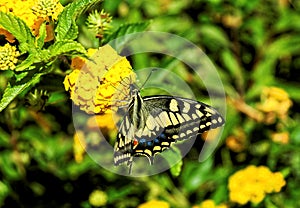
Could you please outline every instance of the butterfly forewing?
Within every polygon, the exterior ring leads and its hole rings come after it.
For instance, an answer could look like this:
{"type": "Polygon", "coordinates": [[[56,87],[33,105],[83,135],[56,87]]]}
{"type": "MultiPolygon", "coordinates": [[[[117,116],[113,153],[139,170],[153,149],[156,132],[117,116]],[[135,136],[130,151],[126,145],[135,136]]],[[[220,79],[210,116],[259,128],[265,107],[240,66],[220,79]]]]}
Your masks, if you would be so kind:
{"type": "Polygon", "coordinates": [[[189,99],[179,97],[165,96],[151,96],[143,98],[141,108],[139,112],[143,114],[141,119],[139,115],[133,115],[134,102],[131,102],[127,113],[122,122],[117,136],[117,140],[115,146],[114,163],[117,165],[127,162],[130,166],[134,156],[146,156],[152,165],[154,155],[163,151],[171,146],[175,142],[178,140],[189,139],[210,129],[214,129],[223,125],[224,121],[223,117],[213,108],[203,103],[189,99]],[[139,120],[139,128],[135,128],[133,124],[136,120],[135,119],[139,120]]]}

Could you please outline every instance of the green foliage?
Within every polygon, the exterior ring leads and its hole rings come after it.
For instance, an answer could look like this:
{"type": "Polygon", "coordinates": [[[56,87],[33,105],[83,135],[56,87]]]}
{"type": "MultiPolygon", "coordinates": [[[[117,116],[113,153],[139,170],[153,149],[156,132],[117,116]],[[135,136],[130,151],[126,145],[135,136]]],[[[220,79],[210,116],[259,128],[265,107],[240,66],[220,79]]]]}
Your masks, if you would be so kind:
{"type": "Polygon", "coordinates": [[[78,32],[78,26],[76,25],[76,21],[80,14],[84,11],[90,6],[94,4],[100,0],[78,0],[73,2],[66,6],[62,13],[60,14],[59,19],[57,26],[55,30],[57,34],[56,37],[58,41],[65,40],[73,40],[77,38],[78,32]]]}
{"type": "Polygon", "coordinates": [[[4,13],[5,12],[0,12],[0,25],[13,35],[20,43],[19,48],[22,53],[28,52],[31,53],[36,53],[35,47],[33,47],[35,43],[35,39],[29,28],[25,23],[24,21],[17,17],[13,15],[4,13]]]}
{"type": "MultiPolygon", "coordinates": [[[[54,39],[49,42],[45,42],[47,35],[47,22],[42,23],[39,29],[39,35],[35,36],[22,19],[0,11],[0,25],[16,38],[15,44],[21,55],[14,71],[0,72],[0,176],[0,207],[43,207],[48,205],[54,207],[92,207],[88,200],[91,193],[98,188],[107,194],[107,204],[103,207],[136,207],[146,201],[153,199],[167,201],[173,208],[197,205],[207,199],[212,199],[217,204],[225,203],[230,207],[299,207],[300,183],[300,132],[299,128],[300,116],[298,111],[300,99],[299,71],[300,65],[300,4],[292,1],[253,0],[225,1],[220,0],[208,1],[122,1],[76,0],[65,6],[57,21],[53,22],[54,39]],[[227,101],[226,124],[216,150],[208,159],[200,163],[197,160],[202,148],[202,137],[198,137],[196,143],[186,157],[164,173],[147,177],[126,177],[117,175],[100,167],[87,153],[81,162],[75,162],[73,152],[73,137],[75,133],[71,116],[73,108],[68,95],[63,88],[63,81],[70,68],[71,58],[79,56],[86,58],[87,54],[85,46],[89,45],[100,46],[110,42],[123,47],[131,38],[130,34],[145,31],[148,27],[150,30],[174,33],[191,41],[202,49],[216,67],[224,85],[227,101]],[[251,164],[267,166],[274,172],[282,172],[287,183],[279,193],[268,194],[260,204],[239,205],[230,201],[228,185],[228,179],[233,173],[251,164]],[[262,90],[270,85],[286,90],[293,104],[284,118],[261,112],[257,106],[261,103],[262,90]],[[99,11],[103,8],[113,16],[113,28],[108,35],[100,39],[89,36],[85,25],[87,14],[95,8],[99,11]],[[28,93],[36,91],[42,104],[37,109],[30,105],[28,93]],[[290,139],[285,143],[279,143],[271,139],[273,134],[286,132],[290,139]],[[234,149],[229,144],[229,138],[238,139],[237,145],[242,149],[234,149]],[[45,90],[50,97],[43,98],[45,90]],[[260,112],[264,118],[259,119],[260,112]]],[[[130,61],[133,68],[161,67],[167,69],[152,75],[148,82],[163,82],[168,75],[167,70],[175,73],[187,83],[200,101],[210,101],[202,81],[187,65],[171,57],[145,53],[131,56],[130,61]]],[[[165,159],[170,165],[180,157],[179,149],[175,148],[165,159]]],[[[146,95],[156,94],[160,90],[144,89],[146,95]]],[[[173,79],[170,88],[180,91],[173,79]]],[[[87,137],[91,143],[99,140],[92,137],[87,137]]],[[[114,142],[114,133],[107,132],[114,142]]],[[[212,80],[211,86],[218,88],[212,80]]]]}
{"type": "Polygon", "coordinates": [[[56,58],[61,55],[85,55],[86,52],[84,48],[80,43],[71,40],[77,38],[78,29],[76,25],[76,19],[80,13],[90,5],[97,1],[75,1],[67,6],[63,13],[60,15],[57,27],[56,28],[57,33],[56,42],[55,42],[47,48],[43,48],[46,35],[46,27],[45,23],[41,25],[39,32],[39,37],[34,37],[31,32],[29,27],[22,20],[15,16],[1,12],[0,15],[0,25],[14,35],[19,42],[20,43],[19,48],[23,53],[28,52],[28,56],[21,64],[17,66],[16,71],[23,71],[36,69],[35,74],[31,74],[30,79],[19,80],[15,83],[13,83],[6,88],[0,102],[0,112],[17,96],[25,90],[37,83],[39,77],[51,72],[51,68],[53,65],[48,64],[49,69],[43,68],[44,64],[56,58]],[[41,72],[42,67],[44,71],[41,72]]]}
{"type": "MultiPolygon", "coordinates": [[[[38,82],[40,77],[43,74],[41,73],[37,73],[35,74],[29,74],[20,80],[11,84],[8,85],[5,90],[0,103],[0,111],[4,110],[12,101],[12,100],[20,94],[25,90],[38,82]]],[[[27,74],[26,72],[23,73],[27,74]]]]}
{"type": "Polygon", "coordinates": [[[107,43],[114,40],[116,41],[113,43],[119,46],[122,46],[128,42],[132,37],[128,36],[125,35],[128,35],[134,33],[141,32],[143,31],[149,26],[150,22],[151,21],[144,21],[146,22],[134,23],[129,23],[121,25],[118,29],[104,39],[103,44],[107,43]],[[125,37],[124,36],[126,37],[119,40],[116,38],[120,37],[125,37]],[[116,40],[117,39],[117,42],[116,40]]]}

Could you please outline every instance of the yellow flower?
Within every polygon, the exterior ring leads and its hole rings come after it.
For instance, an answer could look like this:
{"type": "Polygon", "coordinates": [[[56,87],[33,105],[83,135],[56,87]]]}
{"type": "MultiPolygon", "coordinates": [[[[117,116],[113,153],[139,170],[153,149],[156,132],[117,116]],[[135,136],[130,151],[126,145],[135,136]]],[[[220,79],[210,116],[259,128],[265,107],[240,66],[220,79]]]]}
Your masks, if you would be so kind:
{"type": "MultiPolygon", "coordinates": [[[[40,25],[46,20],[48,21],[52,19],[57,20],[59,14],[63,11],[64,7],[60,3],[58,0],[18,0],[14,1],[0,0],[0,11],[13,14],[13,15],[18,17],[25,22],[28,27],[30,27],[34,35],[38,36],[39,32],[40,25]]],[[[54,38],[53,24],[46,24],[46,29],[47,35],[45,41],[46,42],[53,40],[54,38]]],[[[0,27],[0,33],[5,35],[7,40],[10,42],[13,42],[13,36],[7,32],[3,32],[4,29],[0,27]]]]}
{"type": "Polygon", "coordinates": [[[33,25],[35,20],[36,20],[37,16],[34,14],[33,13],[31,8],[33,7],[36,1],[37,0],[25,0],[27,1],[21,0],[17,0],[13,1],[9,0],[0,0],[0,11],[7,13],[11,13],[16,16],[23,20],[30,28],[33,25]]]}
{"type": "Polygon", "coordinates": [[[199,208],[215,208],[216,206],[214,201],[212,200],[206,200],[201,203],[199,208]]]}
{"type": "Polygon", "coordinates": [[[169,208],[170,206],[167,202],[158,200],[153,200],[149,201],[139,205],[138,208],[169,208]]]}
{"type": "Polygon", "coordinates": [[[262,102],[257,105],[258,109],[268,114],[275,114],[280,118],[285,118],[289,109],[292,105],[292,101],[289,99],[289,95],[283,89],[275,87],[267,87],[263,89],[261,96],[261,101],[262,102]]]}
{"type": "MultiPolygon", "coordinates": [[[[73,70],[70,74],[65,77],[64,84],[66,90],[70,91],[70,96],[74,103],[80,107],[80,109],[90,114],[94,113],[98,114],[111,112],[116,110],[116,107],[123,105],[128,101],[129,91],[130,90],[129,85],[135,81],[135,75],[132,70],[130,64],[125,57],[120,57],[112,47],[106,44],[105,46],[99,48],[99,50],[91,57],[92,61],[86,61],[82,68],[73,70]]],[[[82,63],[78,62],[79,67],[82,63]]]]}
{"type": "Polygon", "coordinates": [[[49,17],[55,20],[57,20],[59,14],[63,11],[64,7],[60,4],[59,0],[37,0],[37,1],[32,8],[33,13],[36,14],[37,17],[47,18],[49,17]]]}
{"type": "Polygon", "coordinates": [[[8,43],[3,46],[0,46],[0,70],[6,70],[10,69],[13,70],[16,68],[15,64],[16,64],[18,60],[17,57],[21,55],[20,54],[17,50],[15,46],[12,46],[8,43]]]}
{"type": "Polygon", "coordinates": [[[272,141],[277,143],[284,144],[288,144],[289,142],[289,133],[287,132],[282,132],[278,133],[272,133],[271,136],[272,141]]]}
{"type": "Polygon", "coordinates": [[[89,196],[89,202],[92,206],[99,207],[106,205],[107,201],[107,194],[104,192],[100,190],[94,190],[89,196]]]}
{"type": "Polygon", "coordinates": [[[227,208],[227,205],[223,204],[219,205],[216,205],[214,201],[209,199],[210,200],[206,200],[202,202],[199,206],[197,205],[196,205],[191,208],[227,208]]]}
{"type": "Polygon", "coordinates": [[[73,149],[75,161],[78,163],[82,162],[84,154],[85,154],[86,142],[85,143],[84,133],[82,131],[78,131],[74,134],[74,138],[73,149]]]}
{"type": "Polygon", "coordinates": [[[246,204],[247,202],[251,202],[256,204],[261,202],[264,198],[267,193],[279,192],[284,185],[285,185],[285,181],[282,174],[279,172],[272,173],[267,167],[263,166],[255,167],[257,166],[250,165],[244,169],[240,170],[235,173],[229,178],[229,182],[228,187],[230,192],[229,195],[231,201],[241,204],[246,204]]]}

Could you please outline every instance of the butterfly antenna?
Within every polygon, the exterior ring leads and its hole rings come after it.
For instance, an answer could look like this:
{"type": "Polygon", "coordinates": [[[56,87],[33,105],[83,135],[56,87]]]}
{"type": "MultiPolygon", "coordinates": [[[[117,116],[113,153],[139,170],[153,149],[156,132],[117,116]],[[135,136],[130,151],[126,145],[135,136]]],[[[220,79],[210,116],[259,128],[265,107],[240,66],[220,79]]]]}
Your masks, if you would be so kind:
{"type": "Polygon", "coordinates": [[[140,89],[144,89],[143,88],[147,82],[150,78],[153,72],[157,70],[157,68],[153,68],[146,79],[142,86],[141,85],[140,89]]]}

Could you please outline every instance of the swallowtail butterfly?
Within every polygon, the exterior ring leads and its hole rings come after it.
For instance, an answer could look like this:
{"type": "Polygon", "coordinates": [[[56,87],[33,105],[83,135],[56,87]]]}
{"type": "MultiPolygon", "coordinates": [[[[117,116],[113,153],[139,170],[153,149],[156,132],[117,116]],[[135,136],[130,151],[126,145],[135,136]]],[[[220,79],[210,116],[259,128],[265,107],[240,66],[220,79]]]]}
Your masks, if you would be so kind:
{"type": "Polygon", "coordinates": [[[131,170],[134,156],[146,156],[149,160],[150,164],[153,164],[153,159],[155,155],[169,148],[172,144],[178,140],[188,139],[209,130],[222,126],[225,122],[222,116],[212,107],[201,102],[185,98],[162,95],[155,96],[141,97],[140,93],[138,89],[133,89],[131,99],[128,106],[128,110],[121,123],[114,148],[114,162],[115,166],[125,163],[129,166],[129,173],[131,170]]]}

